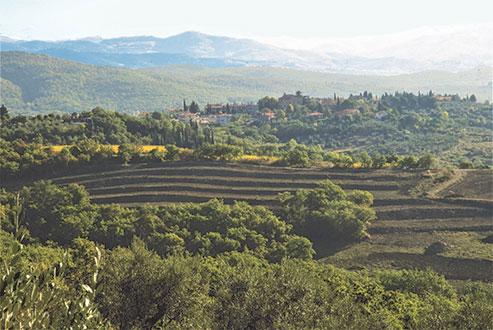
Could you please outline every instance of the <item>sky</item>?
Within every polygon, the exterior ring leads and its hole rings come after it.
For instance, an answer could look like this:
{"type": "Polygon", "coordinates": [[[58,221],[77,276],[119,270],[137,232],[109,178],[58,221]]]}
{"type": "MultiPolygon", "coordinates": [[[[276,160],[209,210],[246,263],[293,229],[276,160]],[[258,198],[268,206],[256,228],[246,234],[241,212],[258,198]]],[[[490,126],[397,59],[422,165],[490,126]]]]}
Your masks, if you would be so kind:
{"type": "Polygon", "coordinates": [[[353,38],[361,36],[382,35],[437,26],[452,26],[485,23],[492,23],[493,1],[483,0],[371,0],[344,0],[340,1],[302,0],[252,0],[244,1],[222,0],[79,0],[0,0],[0,35],[27,40],[62,40],[96,36],[107,38],[121,36],[150,35],[164,37],[187,31],[198,31],[209,34],[272,40],[288,40],[335,38],[353,38]]]}

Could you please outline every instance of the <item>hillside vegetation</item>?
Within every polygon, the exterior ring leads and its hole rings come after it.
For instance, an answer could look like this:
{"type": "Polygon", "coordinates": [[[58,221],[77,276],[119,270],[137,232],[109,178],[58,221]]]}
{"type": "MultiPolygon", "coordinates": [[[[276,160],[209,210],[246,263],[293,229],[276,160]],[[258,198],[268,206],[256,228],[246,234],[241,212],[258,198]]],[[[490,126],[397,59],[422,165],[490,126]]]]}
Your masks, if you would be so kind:
{"type": "MultiPolygon", "coordinates": [[[[88,139],[100,144],[174,145],[189,148],[200,148],[204,143],[229,145],[239,154],[281,159],[286,164],[304,166],[320,161],[330,161],[337,167],[355,167],[375,168],[388,167],[426,168],[436,165],[434,161],[426,166],[419,165],[419,158],[427,156],[434,158],[440,166],[449,165],[465,168],[480,168],[492,165],[491,149],[492,137],[491,123],[492,109],[490,102],[478,103],[474,95],[461,99],[458,95],[447,96],[448,100],[440,100],[441,95],[403,93],[385,94],[377,98],[366,92],[343,99],[338,97],[319,99],[303,95],[293,96],[301,104],[285,104],[273,97],[263,97],[254,107],[261,109],[253,113],[237,111],[226,115],[233,121],[225,125],[215,124],[216,116],[207,106],[203,109],[197,108],[198,114],[190,114],[196,120],[184,124],[179,116],[185,114],[181,111],[144,113],[136,116],[105,110],[99,107],[89,111],[74,113],[38,115],[34,116],[10,115],[10,109],[0,106],[0,138],[9,142],[15,147],[22,147],[24,143],[36,143],[42,145],[79,145],[88,139]],[[271,112],[274,118],[266,121],[264,112],[271,112]],[[326,100],[333,105],[322,105],[326,100]]],[[[204,150],[205,153],[227,151],[226,150],[204,150]]],[[[19,163],[20,158],[8,160],[19,163]]],[[[223,110],[228,111],[228,103],[223,110]]]]}
{"type": "Polygon", "coordinates": [[[83,166],[7,182],[10,191],[0,190],[0,261],[2,265],[0,311],[0,322],[7,328],[22,329],[22,323],[37,329],[241,329],[477,329],[490,329],[493,312],[491,200],[480,200],[469,192],[467,198],[448,197],[439,199],[414,198],[452,188],[460,177],[462,187],[474,185],[478,176],[491,177],[491,170],[432,171],[372,170],[297,169],[238,165],[209,162],[97,166],[83,166]],[[247,204],[264,191],[266,205],[274,211],[247,204]],[[224,197],[224,201],[213,199],[200,204],[175,202],[208,200],[211,196],[224,197]],[[114,198],[124,204],[106,204],[114,198]],[[50,178],[58,184],[35,179],[50,178]],[[342,184],[344,190],[326,178],[342,184]]]}
{"type": "Polygon", "coordinates": [[[481,100],[491,98],[491,68],[483,67],[463,73],[428,72],[388,77],[359,76],[301,71],[277,68],[251,67],[214,69],[191,66],[171,66],[155,68],[148,70],[133,70],[102,66],[96,66],[40,55],[17,52],[2,52],[1,89],[1,102],[14,112],[35,114],[40,112],[57,111],[70,112],[88,110],[100,106],[106,109],[130,112],[145,110],[161,110],[181,104],[183,99],[194,100],[203,105],[210,103],[243,102],[253,102],[266,95],[280,95],[285,92],[300,90],[314,96],[327,96],[336,93],[343,95],[361,92],[371,86],[374,93],[394,92],[395,90],[420,91],[432,90],[443,93],[474,94],[481,100]]]}

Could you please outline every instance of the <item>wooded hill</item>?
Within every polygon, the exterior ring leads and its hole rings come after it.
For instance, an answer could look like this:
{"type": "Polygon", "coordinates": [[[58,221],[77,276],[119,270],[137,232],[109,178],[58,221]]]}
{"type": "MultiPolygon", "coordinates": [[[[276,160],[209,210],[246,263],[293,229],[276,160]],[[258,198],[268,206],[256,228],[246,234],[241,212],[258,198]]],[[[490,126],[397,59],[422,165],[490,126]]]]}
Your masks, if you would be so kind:
{"type": "Polygon", "coordinates": [[[89,110],[99,105],[106,109],[124,112],[131,112],[143,110],[162,110],[182,103],[183,99],[194,100],[203,106],[208,103],[256,102],[260,98],[266,95],[281,95],[285,92],[302,91],[311,96],[348,95],[370,89],[377,94],[399,90],[427,92],[431,89],[438,93],[475,94],[479,100],[491,99],[491,68],[483,67],[460,73],[453,73],[430,71],[407,75],[389,76],[363,76],[323,73],[264,67],[243,67],[214,69],[195,66],[169,66],[138,70],[122,69],[110,67],[89,65],[48,56],[16,52],[1,52],[1,101],[14,113],[35,113],[58,111],[69,112],[89,110]]]}

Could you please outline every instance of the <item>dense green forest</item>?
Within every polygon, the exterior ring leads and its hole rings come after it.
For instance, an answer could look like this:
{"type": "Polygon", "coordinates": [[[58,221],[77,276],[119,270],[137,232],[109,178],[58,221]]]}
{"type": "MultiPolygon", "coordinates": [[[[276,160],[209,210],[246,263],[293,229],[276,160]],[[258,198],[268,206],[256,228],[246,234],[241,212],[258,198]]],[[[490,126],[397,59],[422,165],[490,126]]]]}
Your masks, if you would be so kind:
{"type": "Polygon", "coordinates": [[[364,239],[366,224],[374,218],[371,195],[362,191],[345,192],[329,181],[321,182],[318,188],[278,196],[283,210],[280,218],[261,207],[252,207],[245,203],[227,206],[216,200],[197,205],[189,204],[159,208],[148,206],[137,209],[124,208],[117,205],[93,205],[83,187],[75,185],[58,187],[44,180],[15,194],[2,191],[0,195],[0,247],[3,270],[0,280],[0,321],[4,329],[36,328],[99,329],[313,329],[327,328],[350,329],[357,327],[364,329],[490,329],[493,312],[493,297],[491,284],[467,283],[460,290],[453,287],[442,277],[430,271],[347,271],[312,261],[314,251],[312,241],[322,246],[344,238],[352,240],[364,239]]]}
{"type": "Polygon", "coordinates": [[[440,93],[474,94],[481,100],[491,99],[491,68],[483,67],[471,71],[459,73],[451,73],[430,71],[421,73],[388,77],[359,76],[301,71],[277,68],[255,67],[211,69],[192,66],[171,66],[140,70],[121,69],[111,67],[90,65],[54,58],[49,56],[15,52],[1,52],[1,102],[15,113],[34,114],[58,111],[64,112],[85,111],[100,106],[106,109],[127,112],[162,110],[171,107],[180,105],[184,98],[196,101],[203,106],[208,103],[245,102],[253,102],[266,95],[280,95],[285,92],[300,90],[312,96],[328,96],[334,93],[345,95],[358,93],[372,86],[373,93],[392,93],[396,90],[419,91],[433,90],[440,93]]]}

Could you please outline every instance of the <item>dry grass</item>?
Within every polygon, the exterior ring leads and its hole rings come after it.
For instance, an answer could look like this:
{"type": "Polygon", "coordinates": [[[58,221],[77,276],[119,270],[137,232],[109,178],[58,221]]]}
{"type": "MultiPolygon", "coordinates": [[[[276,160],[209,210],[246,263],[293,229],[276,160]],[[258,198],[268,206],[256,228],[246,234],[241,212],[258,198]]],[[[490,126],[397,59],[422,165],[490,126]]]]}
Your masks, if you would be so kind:
{"type": "MultiPolygon", "coordinates": [[[[165,151],[166,149],[164,146],[160,145],[142,145],[144,146],[139,146],[142,151],[146,153],[150,152],[155,149],[159,150],[160,151],[165,151]]],[[[54,146],[49,146],[45,148],[49,148],[55,153],[60,153],[63,148],[67,148],[69,149],[74,145],[52,145],[54,146]]],[[[104,147],[109,148],[115,153],[118,153],[119,145],[104,145],[104,147]]]]}

